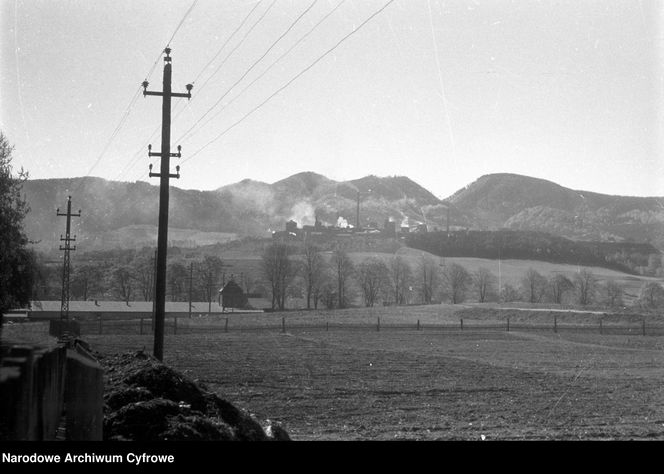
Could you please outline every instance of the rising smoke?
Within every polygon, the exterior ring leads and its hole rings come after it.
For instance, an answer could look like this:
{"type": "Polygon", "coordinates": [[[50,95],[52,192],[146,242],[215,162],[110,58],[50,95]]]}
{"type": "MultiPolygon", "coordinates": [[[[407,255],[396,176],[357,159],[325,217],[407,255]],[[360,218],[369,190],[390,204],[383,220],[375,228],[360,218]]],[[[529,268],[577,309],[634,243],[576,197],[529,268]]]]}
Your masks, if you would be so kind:
{"type": "Polygon", "coordinates": [[[315,210],[311,204],[305,201],[300,201],[294,205],[291,209],[290,217],[288,219],[296,222],[300,228],[305,225],[315,225],[315,210]]]}

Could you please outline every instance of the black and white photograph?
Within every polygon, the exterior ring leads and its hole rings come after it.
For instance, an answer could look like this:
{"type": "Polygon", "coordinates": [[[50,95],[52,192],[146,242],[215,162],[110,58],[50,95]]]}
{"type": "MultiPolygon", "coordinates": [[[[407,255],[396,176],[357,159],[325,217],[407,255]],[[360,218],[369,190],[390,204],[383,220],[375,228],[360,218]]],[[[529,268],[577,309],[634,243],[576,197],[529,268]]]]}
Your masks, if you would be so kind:
{"type": "Polygon", "coordinates": [[[185,469],[183,445],[218,453],[224,441],[341,442],[459,442],[472,446],[511,441],[663,441],[664,425],[664,1],[643,0],[0,0],[0,470],[31,466],[146,466],[185,469]]]}

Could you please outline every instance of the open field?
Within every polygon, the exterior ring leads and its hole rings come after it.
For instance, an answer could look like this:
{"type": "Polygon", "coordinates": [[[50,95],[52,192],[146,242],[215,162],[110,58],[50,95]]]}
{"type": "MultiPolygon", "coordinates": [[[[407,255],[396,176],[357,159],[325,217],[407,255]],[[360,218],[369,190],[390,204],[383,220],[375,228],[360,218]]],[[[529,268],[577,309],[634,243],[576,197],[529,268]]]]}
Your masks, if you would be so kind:
{"type": "MultiPolygon", "coordinates": [[[[280,421],[295,440],[482,439],[604,439],[664,439],[664,392],[660,384],[664,374],[662,338],[639,338],[634,345],[624,336],[567,337],[553,334],[490,333],[438,334],[431,332],[401,331],[387,332],[301,331],[283,334],[267,332],[167,336],[165,361],[194,378],[198,378],[221,396],[263,418],[280,421]]],[[[152,345],[150,336],[89,336],[85,339],[102,352],[133,350],[152,345]]]]}
{"type": "MultiPolygon", "coordinates": [[[[283,334],[276,327],[284,316],[293,324],[307,313],[244,315],[271,328],[253,331],[208,332],[165,336],[165,362],[202,382],[223,397],[261,417],[281,422],[295,440],[482,439],[664,439],[664,336],[608,335],[590,331],[571,332],[500,330],[446,332],[434,329],[373,330],[344,328],[320,329],[289,329],[283,334]]],[[[426,316],[437,321],[458,321],[458,314],[466,314],[469,324],[501,319],[499,315],[459,312],[448,306],[435,307],[379,308],[370,315],[361,309],[331,312],[327,318],[351,323],[354,318],[370,318],[380,313],[382,319],[406,324],[426,316]]],[[[85,335],[85,339],[98,351],[110,353],[153,347],[151,335],[104,335],[85,335]]],[[[594,324],[596,315],[569,313],[568,317],[581,324],[594,324]]],[[[5,339],[20,328],[15,325],[5,330],[5,339]]]]}
{"type": "MultiPolygon", "coordinates": [[[[664,319],[660,314],[610,313],[599,311],[577,311],[566,309],[535,307],[514,308],[487,303],[483,304],[465,304],[453,305],[445,304],[338,309],[334,310],[298,310],[268,313],[256,312],[234,312],[193,315],[191,319],[187,317],[166,317],[166,333],[176,334],[246,330],[320,329],[368,330],[417,329],[453,331],[463,329],[476,329],[507,330],[508,319],[512,329],[531,330],[580,330],[594,332],[641,334],[645,328],[647,335],[664,335],[664,319]]],[[[151,324],[149,318],[137,319],[128,313],[126,319],[116,320],[104,319],[101,323],[96,319],[81,322],[82,334],[130,334],[149,333],[151,324]]]]}

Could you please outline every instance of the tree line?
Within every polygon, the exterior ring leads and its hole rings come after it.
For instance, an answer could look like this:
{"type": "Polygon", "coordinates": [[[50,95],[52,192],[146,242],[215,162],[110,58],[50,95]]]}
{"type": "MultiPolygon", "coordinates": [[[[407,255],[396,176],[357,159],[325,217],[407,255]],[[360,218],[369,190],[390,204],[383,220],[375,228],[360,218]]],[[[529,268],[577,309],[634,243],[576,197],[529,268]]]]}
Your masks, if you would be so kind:
{"type": "MultiPolygon", "coordinates": [[[[546,303],[615,308],[625,307],[625,287],[615,280],[600,281],[589,268],[581,268],[572,277],[556,272],[545,276],[533,268],[528,268],[516,283],[499,282],[497,276],[484,266],[471,272],[458,263],[442,264],[440,260],[423,253],[412,266],[405,258],[394,256],[388,259],[371,256],[355,264],[341,244],[331,252],[323,252],[313,244],[305,244],[301,247],[280,243],[273,243],[266,247],[262,257],[262,269],[272,301],[272,309],[285,310],[288,297],[303,298],[308,309],[327,308],[346,308],[359,300],[365,306],[447,303],[456,304],[467,301],[480,302],[511,302],[546,303]]],[[[664,287],[656,282],[645,282],[636,303],[642,308],[655,308],[664,306],[664,287]]]]}
{"type": "MultiPolygon", "coordinates": [[[[542,275],[534,269],[528,269],[517,284],[497,284],[496,276],[485,267],[469,272],[457,263],[442,265],[430,256],[423,255],[413,267],[400,255],[385,259],[369,257],[355,264],[342,244],[337,244],[330,253],[307,243],[302,250],[284,243],[274,242],[265,247],[261,259],[261,278],[243,278],[244,291],[266,294],[270,297],[273,309],[285,309],[289,298],[304,298],[307,308],[345,308],[360,300],[365,307],[380,304],[427,304],[445,301],[456,304],[465,301],[524,301],[535,303],[624,306],[624,288],[615,281],[599,282],[589,269],[582,269],[571,278],[561,274],[542,275]]],[[[13,148],[0,131],[0,311],[26,306],[32,300],[60,298],[62,267],[48,262],[30,249],[22,222],[30,209],[21,193],[28,174],[23,170],[14,171],[11,163],[13,148]]],[[[448,234],[434,233],[409,236],[408,245],[441,255],[449,255],[450,249],[488,258],[531,258],[581,264],[606,259],[613,246],[606,243],[569,246],[567,239],[555,238],[546,234],[504,231],[492,232],[472,232],[448,234]]],[[[153,248],[134,252],[121,252],[89,261],[79,260],[73,264],[70,283],[72,299],[93,299],[108,298],[129,301],[133,299],[152,300],[154,291],[153,248]]],[[[224,262],[216,255],[206,255],[191,261],[175,251],[167,267],[167,298],[172,301],[201,300],[214,301],[224,281],[224,262]]],[[[653,253],[641,243],[627,249],[623,245],[617,264],[638,263],[654,272],[661,270],[661,256],[653,253]]],[[[664,307],[664,288],[656,281],[643,284],[636,304],[646,308],[664,307]]]]}
{"type": "Polygon", "coordinates": [[[598,266],[636,274],[658,276],[664,275],[661,252],[649,244],[643,243],[574,241],[542,232],[505,230],[491,231],[468,231],[415,233],[407,235],[406,244],[410,247],[428,252],[438,256],[455,257],[469,257],[495,259],[527,259],[587,266],[598,266]]]}
{"type": "MultiPolygon", "coordinates": [[[[155,288],[154,249],[145,249],[134,252],[125,252],[117,259],[72,262],[70,276],[70,295],[72,300],[87,300],[108,299],[128,302],[133,300],[153,301],[155,288]]],[[[168,301],[204,301],[209,302],[216,301],[219,290],[225,281],[225,265],[220,257],[208,255],[196,260],[174,259],[169,260],[167,267],[166,297],[168,301]]],[[[42,259],[38,258],[35,265],[32,300],[46,300],[59,299],[62,283],[62,265],[49,265],[42,259]]],[[[249,284],[251,279],[243,279],[243,283],[249,284]]]]}

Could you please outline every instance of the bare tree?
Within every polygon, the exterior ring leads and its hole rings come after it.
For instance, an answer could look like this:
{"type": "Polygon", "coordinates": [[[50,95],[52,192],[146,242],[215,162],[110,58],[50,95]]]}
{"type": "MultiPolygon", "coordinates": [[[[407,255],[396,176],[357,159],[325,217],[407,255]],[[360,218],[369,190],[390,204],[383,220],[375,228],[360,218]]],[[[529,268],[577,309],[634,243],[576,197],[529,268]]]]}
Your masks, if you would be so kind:
{"type": "Polygon", "coordinates": [[[484,267],[479,267],[472,275],[472,284],[478,297],[478,302],[484,303],[491,294],[495,293],[496,289],[496,276],[484,267]]]}
{"type": "Polygon", "coordinates": [[[329,271],[329,266],[326,264],[324,264],[320,280],[318,281],[317,285],[313,286],[312,291],[312,301],[314,309],[318,309],[319,303],[323,300],[325,293],[325,288],[330,285],[332,278],[329,271]]]}
{"type": "Polygon", "coordinates": [[[661,284],[654,282],[650,282],[644,283],[641,289],[639,299],[639,304],[644,307],[649,308],[656,308],[664,306],[664,289],[661,284]]]}
{"type": "Polygon", "coordinates": [[[264,275],[270,286],[272,301],[272,309],[284,310],[288,289],[296,275],[296,267],[291,259],[289,255],[289,249],[287,245],[283,243],[273,243],[265,248],[262,258],[262,268],[264,275]]]}
{"type": "Polygon", "coordinates": [[[607,281],[603,288],[604,290],[606,301],[607,306],[612,307],[623,306],[623,297],[624,289],[619,283],[612,279],[607,281]]]}
{"type": "Polygon", "coordinates": [[[208,312],[211,312],[211,306],[213,299],[216,299],[221,281],[221,277],[224,265],[222,259],[216,256],[210,256],[208,254],[198,266],[198,282],[208,302],[208,312]]]}
{"type": "Polygon", "coordinates": [[[188,282],[190,275],[189,269],[181,262],[172,262],[168,265],[167,274],[167,286],[169,290],[172,301],[182,301],[188,299],[188,282]]]}
{"type": "Polygon", "coordinates": [[[539,303],[544,295],[547,287],[547,280],[538,272],[532,268],[529,268],[524,275],[521,281],[522,288],[527,301],[531,303],[539,303]]]}
{"type": "Polygon", "coordinates": [[[574,285],[572,281],[564,275],[560,274],[555,274],[549,278],[549,286],[551,294],[551,298],[554,303],[558,304],[562,304],[564,299],[564,295],[574,289],[574,285]]]}
{"type": "Polygon", "coordinates": [[[508,283],[504,283],[500,295],[500,300],[506,302],[521,301],[521,296],[518,290],[513,286],[508,283]]]}
{"type": "Polygon", "coordinates": [[[357,276],[363,294],[366,307],[373,307],[385,287],[388,283],[388,269],[385,263],[381,260],[375,257],[370,257],[362,262],[358,267],[357,276]]]}
{"type": "MultiPolygon", "coordinates": [[[[47,265],[44,261],[44,256],[38,253],[35,262],[33,287],[31,300],[46,300],[59,298],[61,294],[62,280],[62,265],[47,265]]],[[[79,290],[72,280],[72,294],[79,290]]],[[[104,285],[100,281],[100,287],[104,285]]],[[[74,267],[75,272],[78,267],[74,267]]]]}
{"type": "Polygon", "coordinates": [[[331,263],[337,283],[337,308],[345,308],[349,303],[349,290],[350,280],[354,272],[354,266],[350,258],[342,246],[337,246],[333,252],[332,256],[331,263]]]}
{"type": "Polygon", "coordinates": [[[423,304],[431,304],[433,300],[435,291],[439,284],[440,276],[439,268],[434,259],[429,256],[423,254],[418,264],[417,271],[419,282],[419,288],[421,295],[423,304]]]}
{"type": "Polygon", "coordinates": [[[101,283],[102,279],[102,273],[100,268],[96,265],[85,263],[87,264],[77,265],[72,269],[71,286],[71,291],[72,295],[85,301],[89,296],[94,295],[102,291],[102,287],[101,283]]]}
{"type": "Polygon", "coordinates": [[[304,248],[304,259],[301,273],[304,284],[306,299],[307,309],[311,309],[312,301],[316,309],[322,285],[324,279],[325,263],[319,248],[309,243],[305,243],[304,248]]]}
{"type": "Polygon", "coordinates": [[[471,277],[467,270],[462,266],[456,263],[451,264],[446,266],[442,274],[444,286],[452,304],[456,304],[461,302],[464,300],[467,289],[471,281],[471,277]]]}
{"type": "Polygon", "coordinates": [[[133,274],[135,278],[135,282],[137,289],[144,301],[149,301],[152,299],[155,287],[154,274],[155,269],[154,265],[154,261],[152,257],[146,254],[140,254],[135,257],[131,264],[133,274]]]}
{"type": "Polygon", "coordinates": [[[126,302],[129,302],[134,293],[135,277],[133,273],[132,268],[126,265],[122,265],[115,267],[111,274],[111,286],[116,295],[126,302]]]}
{"type": "Polygon", "coordinates": [[[333,309],[337,305],[338,299],[336,287],[336,283],[333,275],[329,274],[327,279],[323,283],[321,286],[320,293],[319,297],[321,301],[327,309],[333,309]]]}
{"type": "Polygon", "coordinates": [[[591,303],[595,299],[596,285],[596,279],[593,273],[588,268],[583,268],[574,276],[574,285],[576,290],[578,303],[585,306],[591,303]]]}
{"type": "Polygon", "coordinates": [[[391,285],[394,298],[395,304],[400,305],[405,304],[407,300],[407,296],[412,278],[412,272],[410,267],[406,261],[399,256],[395,256],[390,262],[389,269],[391,280],[391,285]]]}

